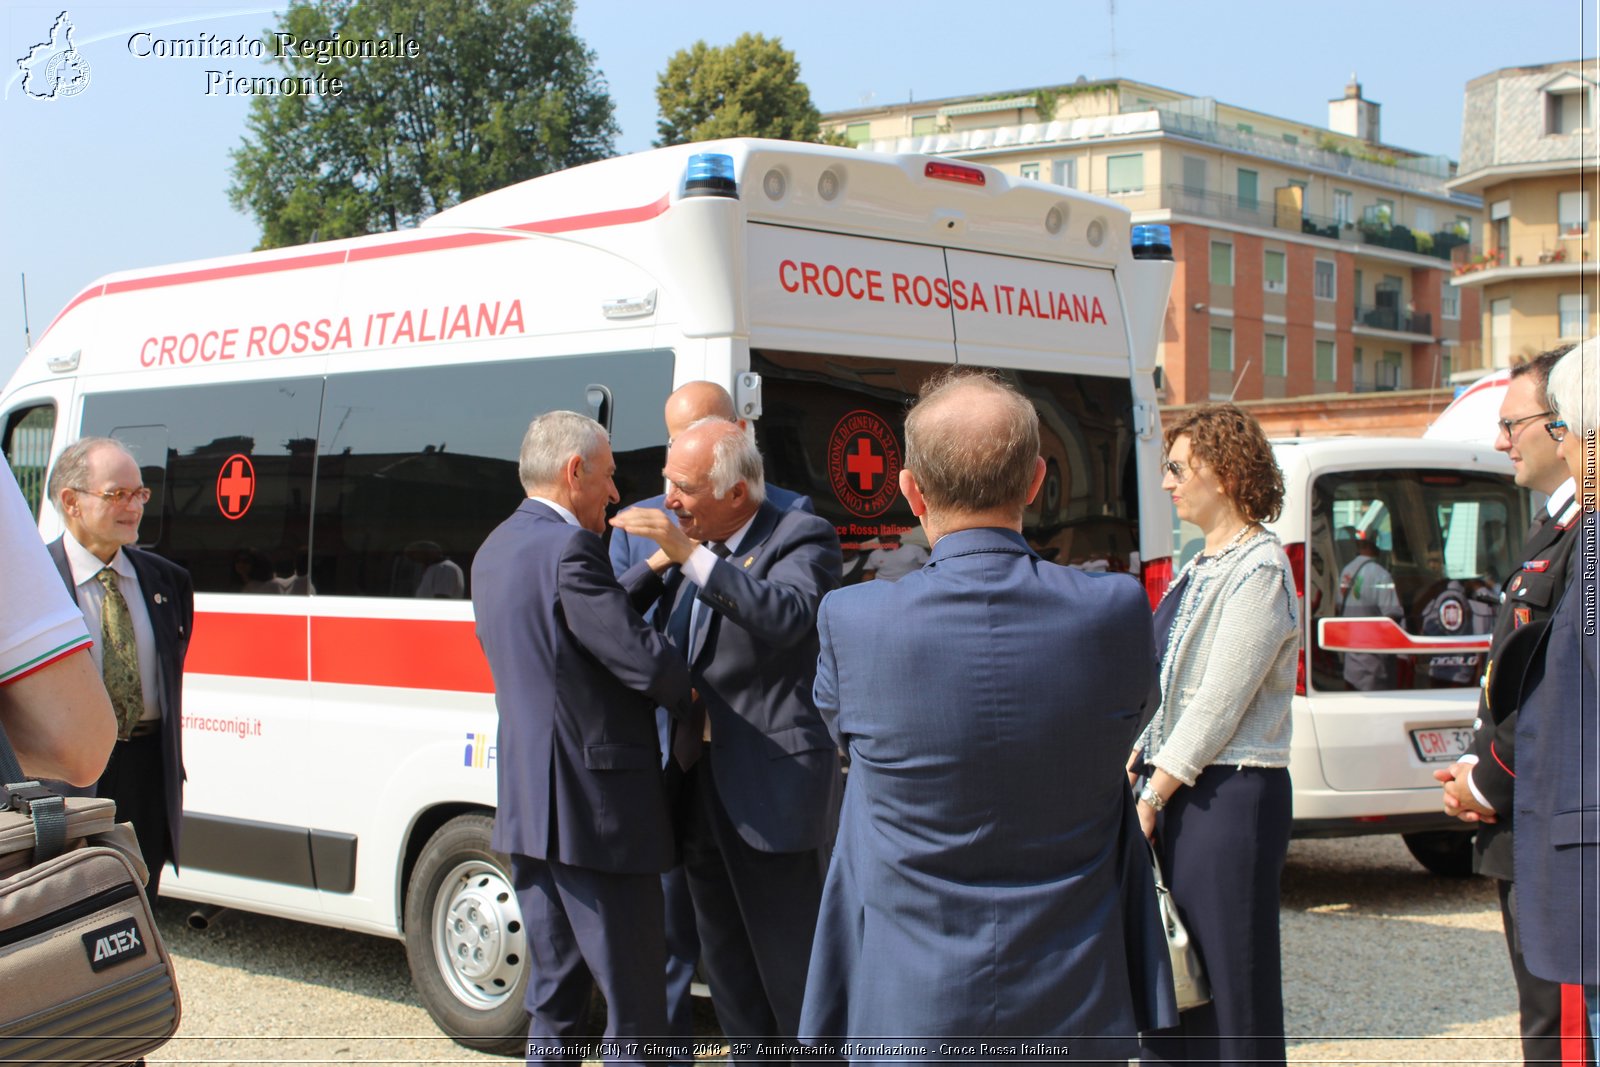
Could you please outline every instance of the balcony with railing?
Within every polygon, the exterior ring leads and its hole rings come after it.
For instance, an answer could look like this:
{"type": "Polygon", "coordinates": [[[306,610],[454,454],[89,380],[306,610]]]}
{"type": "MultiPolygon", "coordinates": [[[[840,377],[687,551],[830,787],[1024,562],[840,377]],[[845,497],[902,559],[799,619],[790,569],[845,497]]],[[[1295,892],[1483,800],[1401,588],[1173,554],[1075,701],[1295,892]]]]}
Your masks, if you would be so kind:
{"type": "MultiPolygon", "coordinates": [[[[1453,274],[1459,278],[1483,272],[1515,272],[1520,274],[1563,275],[1579,272],[1590,257],[1588,249],[1575,241],[1535,242],[1525,239],[1513,243],[1509,251],[1503,247],[1488,247],[1477,245],[1460,245],[1452,250],[1451,262],[1453,274]]],[[[1464,281],[1458,284],[1474,284],[1494,280],[1499,274],[1464,281]]]]}
{"type": "Polygon", "coordinates": [[[1405,311],[1393,305],[1366,305],[1356,304],[1354,310],[1354,324],[1381,330],[1432,337],[1432,323],[1431,314],[1405,311]]]}
{"type": "Polygon", "coordinates": [[[1160,207],[1179,213],[1243,225],[1294,231],[1335,240],[1347,241],[1450,261],[1455,250],[1466,243],[1466,238],[1452,226],[1429,234],[1392,223],[1382,213],[1370,212],[1358,222],[1310,213],[1262,199],[1246,201],[1234,196],[1195,189],[1181,183],[1164,185],[1160,191],[1160,207]]]}

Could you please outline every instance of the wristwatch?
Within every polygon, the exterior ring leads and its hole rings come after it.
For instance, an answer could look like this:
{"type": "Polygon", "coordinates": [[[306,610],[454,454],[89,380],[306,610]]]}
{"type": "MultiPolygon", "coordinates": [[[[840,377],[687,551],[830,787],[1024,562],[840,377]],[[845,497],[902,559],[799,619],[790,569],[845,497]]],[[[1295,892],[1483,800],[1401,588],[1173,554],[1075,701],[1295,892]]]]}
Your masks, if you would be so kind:
{"type": "Polygon", "coordinates": [[[1148,782],[1140,792],[1138,800],[1146,804],[1155,812],[1163,810],[1167,803],[1167,799],[1162,797],[1148,782]]]}

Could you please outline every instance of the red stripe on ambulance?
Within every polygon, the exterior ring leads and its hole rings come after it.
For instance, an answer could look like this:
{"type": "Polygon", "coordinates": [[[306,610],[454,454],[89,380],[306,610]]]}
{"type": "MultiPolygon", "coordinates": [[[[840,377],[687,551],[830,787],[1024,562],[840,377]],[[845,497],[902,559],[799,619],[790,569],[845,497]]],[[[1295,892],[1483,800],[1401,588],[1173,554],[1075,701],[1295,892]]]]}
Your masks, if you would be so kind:
{"type": "Polygon", "coordinates": [[[404,688],[484,693],[493,693],[492,677],[470,621],[321,617],[203,612],[198,613],[185,667],[188,673],[404,688]]]}
{"type": "MultiPolygon", "coordinates": [[[[182,285],[263,274],[339,265],[344,263],[439,251],[519,239],[508,233],[464,233],[421,237],[350,249],[248,262],[97,284],[78,294],[52,321],[40,337],[40,341],[78,305],[101,295],[182,285]]],[[[665,195],[653,203],[640,206],[529,222],[504,228],[525,233],[558,233],[648,221],[665,212],[670,205],[670,196],[665,195]]]]}

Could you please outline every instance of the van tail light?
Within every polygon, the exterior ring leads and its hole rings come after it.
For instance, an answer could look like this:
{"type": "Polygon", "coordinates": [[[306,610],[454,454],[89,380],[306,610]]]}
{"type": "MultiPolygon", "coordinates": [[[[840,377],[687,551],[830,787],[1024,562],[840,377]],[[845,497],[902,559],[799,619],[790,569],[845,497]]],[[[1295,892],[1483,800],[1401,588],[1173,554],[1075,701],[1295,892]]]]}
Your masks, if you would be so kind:
{"type": "Polygon", "coordinates": [[[979,186],[986,186],[986,173],[978,167],[939,160],[928,161],[925,167],[925,177],[934,179],[979,186]]]}
{"type": "Polygon", "coordinates": [[[1173,580],[1171,557],[1162,557],[1148,560],[1143,563],[1141,570],[1142,579],[1153,612],[1173,580]]]}
{"type": "MultiPolygon", "coordinates": [[[[1301,542],[1284,545],[1285,553],[1290,563],[1296,594],[1299,601],[1299,616],[1304,621],[1306,608],[1304,591],[1306,572],[1306,557],[1305,544],[1301,542]]],[[[1305,636],[1306,630],[1302,628],[1302,639],[1297,657],[1297,665],[1295,695],[1305,696],[1307,692],[1307,654],[1305,636]]]]}

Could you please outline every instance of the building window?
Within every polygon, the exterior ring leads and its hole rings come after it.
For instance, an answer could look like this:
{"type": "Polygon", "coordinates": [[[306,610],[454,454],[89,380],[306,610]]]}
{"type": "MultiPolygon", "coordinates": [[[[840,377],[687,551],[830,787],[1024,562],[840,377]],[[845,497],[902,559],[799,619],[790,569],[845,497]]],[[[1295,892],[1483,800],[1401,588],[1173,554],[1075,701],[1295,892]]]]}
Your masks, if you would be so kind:
{"type": "Polygon", "coordinates": [[[1297,135],[1289,133],[1285,133],[1281,135],[1284,142],[1291,145],[1298,145],[1299,139],[1297,135]]]}
{"type": "Polygon", "coordinates": [[[1253,127],[1251,124],[1243,123],[1237,123],[1236,127],[1239,132],[1248,133],[1253,133],[1253,127]]]}
{"type": "Polygon", "coordinates": [[[1264,291],[1280,293],[1286,291],[1286,276],[1285,253],[1281,251],[1268,251],[1264,252],[1263,273],[1264,291]]]}
{"type": "Polygon", "coordinates": [[[1585,113],[1587,106],[1587,93],[1578,89],[1545,93],[1545,134],[1553,136],[1570,134],[1588,126],[1585,113]]]}
{"type": "Polygon", "coordinates": [[[1559,294],[1558,301],[1559,335],[1562,339],[1581,339],[1587,335],[1588,311],[1587,294],[1583,293],[1559,294]]]}
{"type": "Polygon", "coordinates": [[[1333,341],[1317,340],[1315,344],[1314,375],[1317,381],[1332,382],[1336,380],[1335,346],[1333,341]]]}
{"type": "Polygon", "coordinates": [[[1336,295],[1336,264],[1332,261],[1318,259],[1314,264],[1314,296],[1318,299],[1334,300],[1336,295]]]}
{"type": "Polygon", "coordinates": [[[1134,153],[1107,157],[1107,191],[1109,195],[1141,193],[1144,189],[1143,153],[1134,153]]]}
{"type": "Polygon", "coordinates": [[[1354,221],[1353,207],[1353,192],[1342,190],[1334,190],[1333,197],[1334,217],[1336,222],[1341,225],[1349,225],[1354,221]]]}
{"type": "Polygon", "coordinates": [[[937,115],[922,115],[911,117],[911,136],[931,136],[937,132],[937,115]]]}
{"type": "Polygon", "coordinates": [[[1433,208],[1424,206],[1418,206],[1415,211],[1414,230],[1418,232],[1431,234],[1435,228],[1435,218],[1433,208]]]}
{"type": "Polygon", "coordinates": [[[1587,192],[1581,190],[1558,193],[1558,221],[1560,234],[1564,237],[1581,236],[1588,232],[1588,207],[1587,192]]]}
{"type": "Polygon", "coordinates": [[[1352,387],[1353,391],[1361,391],[1364,368],[1364,350],[1356,346],[1353,356],[1352,387]]]}
{"type": "Polygon", "coordinates": [[[1209,364],[1212,371],[1232,372],[1233,366],[1233,332],[1230,328],[1210,327],[1210,353],[1209,364]]]}
{"type": "Polygon", "coordinates": [[[1233,282],[1233,248],[1230,243],[1213,241],[1210,246],[1210,271],[1209,280],[1212,285],[1232,286],[1233,282]]]}
{"type": "Polygon", "coordinates": [[[1266,376],[1284,377],[1286,373],[1286,339],[1283,335],[1265,334],[1263,348],[1263,371],[1266,376]]]}
{"type": "Polygon", "coordinates": [[[1052,162],[1052,180],[1056,185],[1072,188],[1078,188],[1077,171],[1077,159],[1059,159],[1052,162]]]}
{"type": "Polygon", "coordinates": [[[1400,352],[1392,351],[1385,351],[1381,359],[1375,368],[1376,374],[1376,388],[1381,391],[1391,391],[1399,389],[1404,356],[1400,352]]]}
{"type": "Polygon", "coordinates": [[[1040,173],[1040,164],[1036,162],[1031,163],[1023,163],[1020,167],[1020,176],[1025,179],[1038,180],[1040,173]]]}
{"type": "Polygon", "coordinates": [[[1459,319],[1459,292],[1447,277],[1441,280],[1441,318],[1453,320],[1459,319]]]}
{"type": "Polygon", "coordinates": [[[1185,194],[1196,196],[1204,196],[1207,186],[1206,178],[1207,170],[1207,164],[1204,158],[1185,155],[1182,159],[1183,190],[1185,194]]]}
{"type": "Polygon", "coordinates": [[[1237,172],[1237,199],[1240,207],[1254,211],[1258,205],[1259,176],[1256,171],[1241,169],[1237,172]]]}
{"type": "Polygon", "coordinates": [[[848,123],[844,131],[845,141],[852,146],[859,145],[871,139],[871,122],[848,123]]]}

